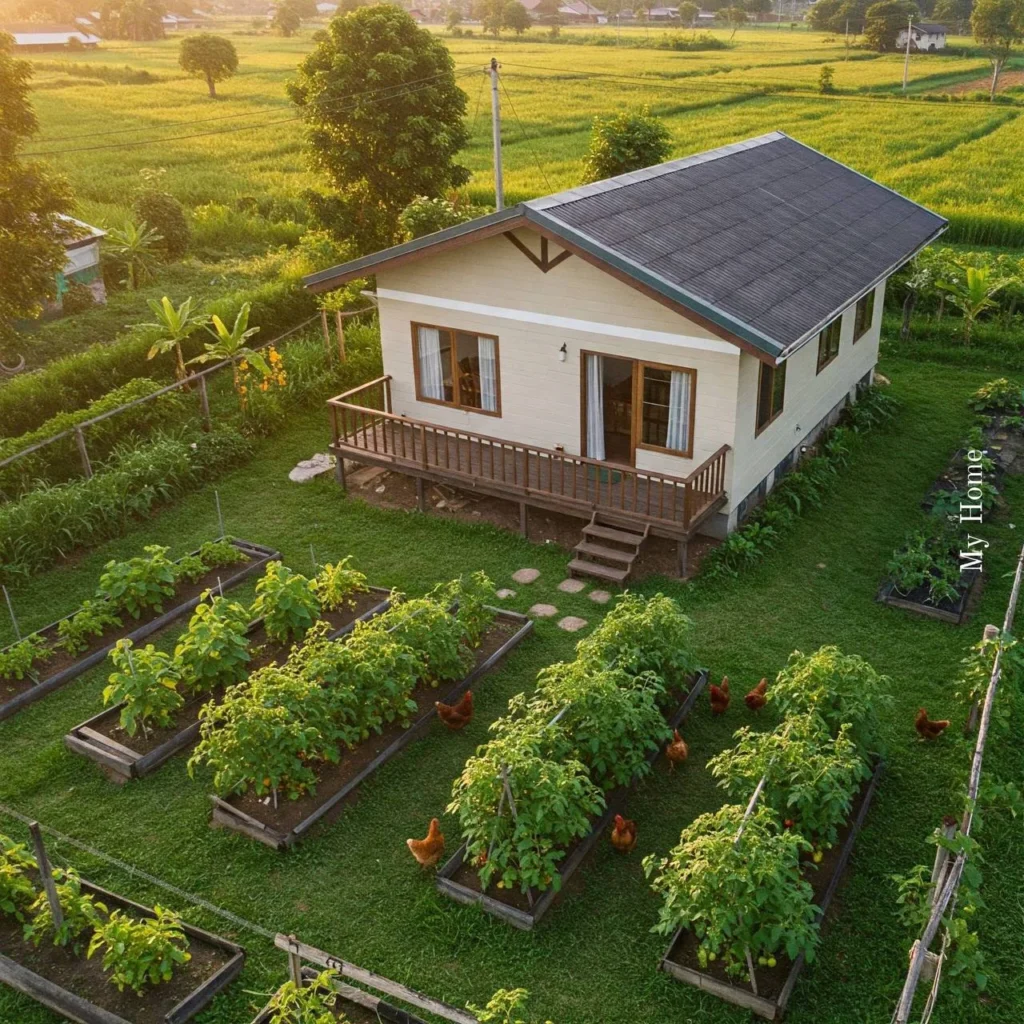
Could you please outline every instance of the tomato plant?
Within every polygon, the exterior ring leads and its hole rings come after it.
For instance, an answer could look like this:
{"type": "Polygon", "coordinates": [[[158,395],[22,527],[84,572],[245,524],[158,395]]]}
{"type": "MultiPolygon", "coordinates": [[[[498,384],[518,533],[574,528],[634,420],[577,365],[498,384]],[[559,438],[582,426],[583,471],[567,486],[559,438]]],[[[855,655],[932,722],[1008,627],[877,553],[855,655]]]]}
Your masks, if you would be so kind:
{"type": "Polygon", "coordinates": [[[256,599],[252,607],[252,614],[263,619],[267,637],[282,643],[292,637],[300,639],[320,616],[320,602],[308,578],[287,568],[279,561],[268,562],[264,575],[256,585],[256,599]]]}
{"type": "Polygon", "coordinates": [[[36,891],[28,873],[35,869],[36,865],[23,844],[17,844],[7,836],[0,834],[0,914],[12,916],[19,921],[24,921],[24,912],[33,902],[36,896],[36,891]]]}
{"type": "Polygon", "coordinates": [[[457,606],[456,617],[464,628],[466,644],[473,649],[479,646],[486,631],[494,621],[495,611],[490,605],[496,600],[494,584],[482,570],[467,576],[461,576],[447,583],[438,585],[429,595],[443,607],[457,606]]]}
{"type": "Polygon", "coordinates": [[[464,839],[467,843],[467,859],[478,866],[480,882],[485,890],[495,880],[499,888],[544,889],[561,886],[557,868],[571,842],[590,833],[592,816],[601,812],[606,804],[602,792],[589,778],[585,765],[572,759],[562,762],[546,759],[540,752],[542,728],[524,720],[479,748],[477,754],[469,759],[454,785],[448,812],[458,815],[464,839]],[[516,806],[514,814],[504,793],[503,768],[516,806]]]}
{"type": "Polygon", "coordinates": [[[115,909],[106,921],[98,924],[93,933],[88,949],[88,958],[102,949],[102,969],[110,974],[110,980],[122,993],[127,986],[141,996],[146,986],[170,981],[176,968],[191,960],[191,954],[187,952],[189,944],[178,916],[156,905],[153,918],[135,918],[124,912],[115,909]]]}
{"type": "Polygon", "coordinates": [[[849,735],[849,725],[842,725],[837,736],[833,738],[824,722],[815,713],[789,718],[770,733],[758,733],[745,726],[736,733],[737,745],[713,757],[706,765],[731,797],[739,798],[749,795],[763,775],[766,779],[763,801],[785,819],[792,820],[796,829],[817,847],[834,845],[841,825],[847,820],[858,787],[870,774],[870,769],[849,735]]]}
{"type": "Polygon", "coordinates": [[[344,1024],[347,1018],[334,1012],[337,996],[334,983],[338,976],[334,970],[324,970],[315,979],[299,988],[293,981],[286,982],[273,997],[269,1005],[270,1015],[269,1024],[344,1024]]]}
{"type": "Polygon", "coordinates": [[[446,605],[428,597],[409,600],[396,600],[386,612],[377,617],[374,624],[390,633],[395,640],[413,651],[418,661],[417,675],[421,681],[435,687],[442,681],[450,681],[462,678],[473,660],[466,644],[466,626],[449,612],[446,605]]]}
{"type": "Polygon", "coordinates": [[[77,612],[69,618],[62,620],[58,626],[59,645],[69,654],[76,654],[88,648],[91,637],[99,637],[109,629],[122,626],[122,621],[110,603],[105,601],[86,599],[77,612]]]}
{"type": "Polygon", "coordinates": [[[148,609],[162,611],[164,600],[174,594],[176,579],[175,564],[167,558],[168,547],[151,545],[144,548],[146,557],[138,556],[122,562],[108,561],[99,582],[97,597],[108,600],[112,609],[126,611],[137,619],[148,609]]]}
{"type": "Polygon", "coordinates": [[[30,674],[36,663],[43,661],[49,656],[49,651],[42,637],[38,634],[30,634],[0,653],[0,678],[22,680],[30,674]]]}
{"type": "Polygon", "coordinates": [[[746,809],[741,805],[726,805],[715,812],[701,815],[682,831],[679,843],[665,859],[649,856],[643,861],[646,875],[653,878],[652,887],[663,899],[654,932],[671,937],[679,928],[691,929],[699,940],[698,960],[702,968],[719,956],[729,974],[746,974],[746,956],[765,959],[784,951],[792,960],[802,953],[809,962],[814,958],[819,938],[812,887],[800,874],[800,853],[810,849],[810,843],[796,831],[781,829],[775,811],[760,804],[746,822],[739,844],[735,840],[746,809]]]}
{"type": "Polygon", "coordinates": [[[183,685],[193,692],[209,691],[220,685],[227,685],[244,679],[250,658],[248,630],[249,613],[244,606],[223,596],[213,596],[207,591],[191,618],[188,629],[179,639],[174,652],[174,658],[180,672],[183,685]]]}
{"type": "Polygon", "coordinates": [[[333,611],[355,606],[355,595],[367,592],[369,588],[365,574],[349,566],[351,558],[347,557],[336,563],[329,563],[322,568],[312,582],[312,590],[319,600],[322,607],[333,611]]]}
{"type": "Polygon", "coordinates": [[[30,919],[24,930],[25,938],[38,947],[45,938],[52,936],[53,944],[61,946],[71,946],[76,953],[80,952],[79,940],[83,935],[99,926],[103,917],[108,913],[106,905],[94,899],[91,894],[82,892],[81,879],[73,868],[64,869],[56,868],[53,872],[58,899],[64,920],[59,928],[55,928],[49,901],[45,891],[39,894],[29,909],[30,919]]]}
{"type": "Polygon", "coordinates": [[[892,680],[878,673],[865,659],[855,655],[844,655],[836,646],[824,646],[808,656],[797,650],[792,653],[785,668],[779,673],[773,685],[768,687],[768,701],[777,706],[786,717],[812,712],[820,716],[835,736],[843,724],[850,724],[849,734],[862,752],[879,750],[879,710],[891,702],[892,680]]]}
{"type": "Polygon", "coordinates": [[[140,726],[145,736],[150,726],[165,728],[172,724],[173,713],[183,706],[184,701],[177,688],[180,680],[179,670],[171,655],[157,649],[151,643],[140,649],[134,649],[131,639],[125,638],[118,641],[109,656],[116,670],[108,676],[108,683],[103,692],[104,705],[124,703],[120,716],[120,726],[132,737],[140,726]]]}

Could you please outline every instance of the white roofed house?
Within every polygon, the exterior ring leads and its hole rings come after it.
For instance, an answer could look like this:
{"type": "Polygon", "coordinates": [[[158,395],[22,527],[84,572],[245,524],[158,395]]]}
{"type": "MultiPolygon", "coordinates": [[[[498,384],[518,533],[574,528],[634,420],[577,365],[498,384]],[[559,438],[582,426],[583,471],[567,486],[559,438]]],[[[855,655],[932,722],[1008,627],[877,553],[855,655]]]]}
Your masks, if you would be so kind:
{"type": "Polygon", "coordinates": [[[57,293],[55,301],[48,304],[47,311],[51,314],[60,312],[63,307],[63,300],[73,282],[87,287],[96,303],[106,303],[106,294],[101,265],[100,242],[107,232],[68,216],[61,216],[67,227],[65,239],[65,266],[57,276],[57,293]]]}
{"type": "MultiPolygon", "coordinates": [[[[946,48],[946,29],[944,25],[933,23],[912,23],[910,30],[911,44],[912,49],[922,52],[934,52],[946,48]]],[[[908,33],[906,27],[898,33],[896,44],[898,50],[906,49],[908,33]]]]}
{"type": "Polygon", "coordinates": [[[22,24],[0,24],[0,31],[10,34],[14,40],[14,46],[17,51],[41,51],[66,49],[78,47],[96,48],[102,39],[90,29],[80,24],[71,26],[28,23],[22,24]]]}
{"type": "Polygon", "coordinates": [[[886,279],[946,228],[943,218],[785,135],[774,133],[524,203],[309,276],[305,285],[321,293],[355,279],[375,276],[385,376],[330,401],[341,482],[344,458],[520,503],[522,522],[530,505],[589,519],[569,570],[622,582],[649,534],[677,540],[683,571],[688,541],[698,532],[721,537],[734,528],[872,376],[877,359],[886,279]]]}

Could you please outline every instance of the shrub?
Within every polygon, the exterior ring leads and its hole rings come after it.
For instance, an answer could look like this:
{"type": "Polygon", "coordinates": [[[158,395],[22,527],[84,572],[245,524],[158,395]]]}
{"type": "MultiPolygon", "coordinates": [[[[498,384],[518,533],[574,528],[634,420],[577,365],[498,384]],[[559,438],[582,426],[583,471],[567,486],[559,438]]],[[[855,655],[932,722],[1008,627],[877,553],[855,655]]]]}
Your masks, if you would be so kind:
{"type": "Polygon", "coordinates": [[[135,196],[132,206],[136,219],[147,224],[161,236],[155,247],[166,260],[179,260],[187,253],[191,237],[191,232],[183,205],[172,194],[153,188],[144,188],[135,196]]]}
{"type": "Polygon", "coordinates": [[[184,701],[177,689],[180,678],[180,672],[172,657],[150,644],[141,649],[134,649],[131,639],[125,638],[118,641],[109,656],[115,670],[108,676],[108,683],[103,692],[104,705],[124,704],[120,713],[120,724],[129,736],[134,736],[140,725],[144,735],[148,735],[149,727],[166,728],[171,725],[174,712],[183,706],[184,701]]]}
{"type": "Polygon", "coordinates": [[[127,986],[141,996],[146,986],[170,981],[176,968],[188,962],[192,957],[187,951],[189,944],[178,916],[157,905],[154,909],[154,917],[137,919],[115,908],[108,920],[95,928],[88,950],[88,958],[98,951],[103,950],[102,964],[104,971],[110,973],[110,980],[122,993],[127,986]]]}
{"type": "Polygon", "coordinates": [[[92,308],[96,303],[92,290],[82,282],[71,279],[67,281],[67,288],[61,299],[61,312],[66,316],[72,316],[92,308]]]}
{"type": "Polygon", "coordinates": [[[138,620],[144,611],[152,609],[162,613],[164,599],[175,594],[176,572],[174,563],[167,558],[168,548],[158,545],[145,546],[146,557],[138,556],[120,562],[112,560],[106,563],[104,572],[100,578],[96,594],[99,599],[106,600],[111,608],[126,611],[138,620]]]}
{"type": "Polygon", "coordinates": [[[18,921],[24,921],[24,912],[32,904],[36,897],[36,891],[28,873],[37,867],[23,844],[17,844],[7,836],[0,834],[0,915],[11,917],[18,921]]]}
{"type": "Polygon", "coordinates": [[[456,616],[465,631],[465,641],[470,648],[479,647],[484,635],[495,619],[495,610],[487,603],[496,600],[494,584],[482,570],[468,576],[461,576],[446,584],[440,584],[430,595],[441,605],[447,607],[453,605],[457,607],[456,616]]]}
{"type": "Polygon", "coordinates": [[[286,567],[279,561],[268,562],[263,576],[256,585],[256,599],[251,610],[255,617],[263,619],[263,625],[267,636],[276,641],[283,642],[289,638],[301,638],[319,617],[321,610],[319,600],[308,578],[286,567]]]}
{"type": "Polygon", "coordinates": [[[336,611],[346,607],[354,608],[356,603],[355,595],[367,592],[368,588],[365,574],[349,566],[350,557],[346,557],[335,563],[329,563],[322,568],[311,583],[312,590],[323,608],[332,611],[336,611]]]}
{"type": "Polygon", "coordinates": [[[594,119],[589,151],[584,166],[584,182],[594,182],[661,163],[671,152],[670,133],[662,122],[648,113],[646,108],[634,113],[624,112],[604,118],[600,117],[594,119]]]}
{"type": "Polygon", "coordinates": [[[374,620],[373,625],[380,630],[389,632],[396,641],[411,649],[417,661],[417,676],[423,682],[435,687],[442,681],[450,681],[462,678],[471,662],[471,655],[466,645],[466,628],[455,615],[449,613],[446,606],[429,597],[404,601],[395,601],[389,609],[374,620]]]}
{"type": "Polygon", "coordinates": [[[31,634],[0,652],[0,678],[20,681],[29,676],[36,664],[46,659],[50,655],[45,642],[39,634],[31,634]]]}
{"type": "Polygon", "coordinates": [[[199,550],[199,558],[208,569],[230,566],[245,561],[248,556],[232,543],[230,538],[223,538],[219,540],[203,542],[199,550]]]}
{"type": "Polygon", "coordinates": [[[452,198],[441,197],[431,198],[423,196],[416,197],[399,215],[399,224],[405,239],[410,240],[434,233],[481,216],[488,212],[487,208],[466,202],[457,194],[452,198]]]}
{"type": "Polygon", "coordinates": [[[987,382],[972,395],[968,403],[971,408],[980,413],[1006,412],[1019,414],[1024,406],[1024,390],[1018,382],[1011,383],[1007,378],[999,378],[987,382]]]}
{"type": "Polygon", "coordinates": [[[299,987],[292,981],[286,982],[271,999],[268,1008],[270,1012],[269,1024],[345,1024],[346,1018],[337,1016],[334,1011],[337,995],[334,984],[338,974],[332,970],[325,970],[310,982],[299,987]]]}
{"type": "Polygon", "coordinates": [[[219,686],[240,682],[245,678],[250,657],[248,636],[249,614],[244,606],[223,596],[212,596],[207,592],[191,618],[187,631],[180,637],[174,651],[174,657],[184,686],[194,692],[208,692],[219,686]]]}

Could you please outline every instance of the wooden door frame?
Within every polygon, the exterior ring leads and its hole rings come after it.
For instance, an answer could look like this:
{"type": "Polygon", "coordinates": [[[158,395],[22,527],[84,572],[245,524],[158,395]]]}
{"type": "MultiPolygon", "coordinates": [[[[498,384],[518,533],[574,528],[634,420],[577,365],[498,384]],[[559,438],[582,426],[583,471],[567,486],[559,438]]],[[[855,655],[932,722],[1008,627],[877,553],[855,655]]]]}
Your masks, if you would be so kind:
{"type": "Polygon", "coordinates": [[[590,355],[632,363],[632,405],[630,431],[630,463],[623,463],[607,459],[599,460],[613,466],[618,465],[636,469],[637,431],[637,405],[636,401],[637,367],[640,361],[629,356],[618,356],[598,351],[580,349],[581,427],[581,440],[580,449],[584,456],[592,458],[587,447],[587,388],[586,357],[590,355]]]}

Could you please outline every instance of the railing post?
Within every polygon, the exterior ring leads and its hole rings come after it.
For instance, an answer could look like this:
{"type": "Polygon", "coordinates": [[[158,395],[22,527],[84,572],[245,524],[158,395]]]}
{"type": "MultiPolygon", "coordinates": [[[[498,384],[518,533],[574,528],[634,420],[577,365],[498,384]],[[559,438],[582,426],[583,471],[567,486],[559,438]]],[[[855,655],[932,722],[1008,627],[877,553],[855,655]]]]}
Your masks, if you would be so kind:
{"type": "Polygon", "coordinates": [[[76,441],[80,456],[85,477],[88,479],[93,476],[93,472],[87,449],[84,433],[80,426],[75,428],[76,441]]]}
{"type": "Polygon", "coordinates": [[[335,313],[336,319],[336,324],[339,358],[343,364],[346,360],[346,349],[342,312],[338,309],[335,313]]]}
{"type": "Polygon", "coordinates": [[[393,413],[392,412],[391,383],[390,376],[384,380],[385,402],[385,411],[389,414],[393,413]]]}

